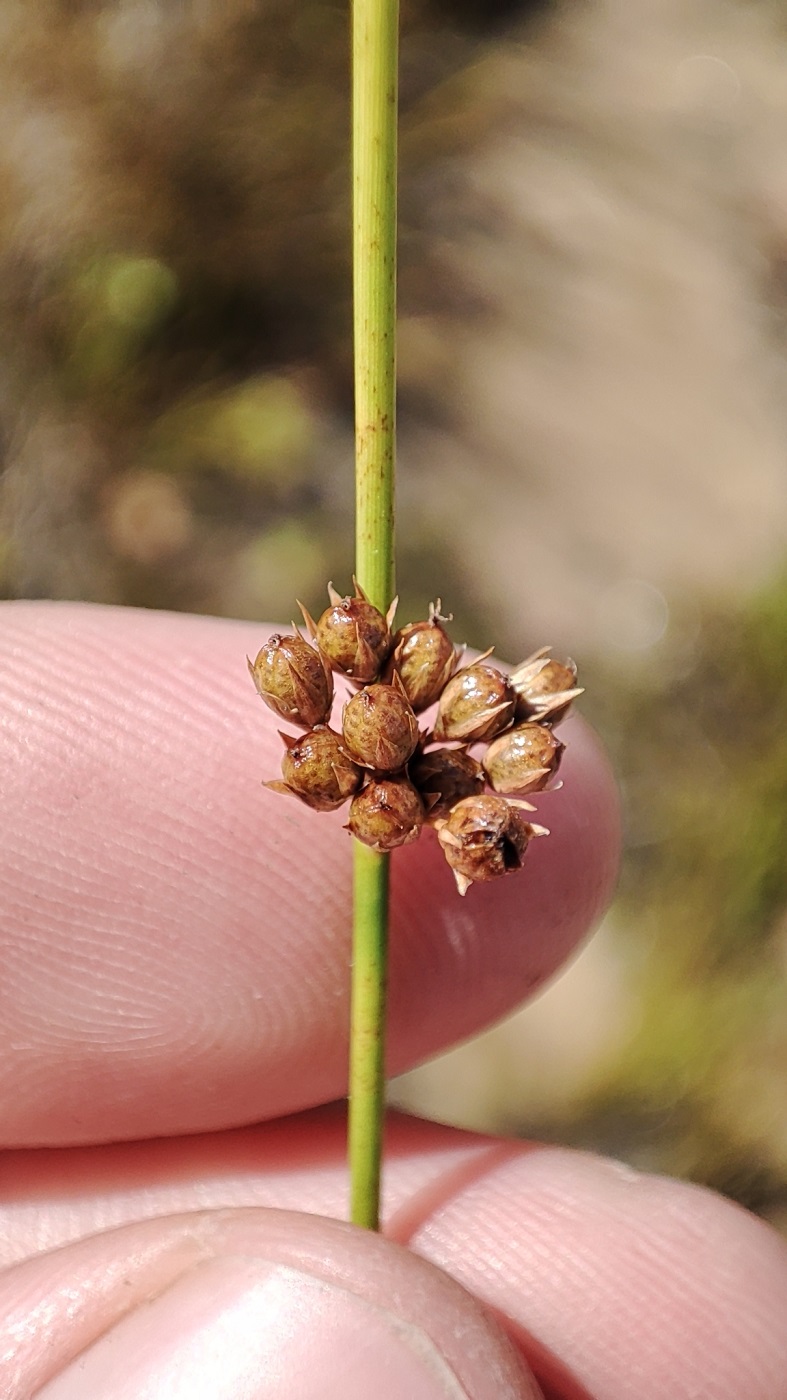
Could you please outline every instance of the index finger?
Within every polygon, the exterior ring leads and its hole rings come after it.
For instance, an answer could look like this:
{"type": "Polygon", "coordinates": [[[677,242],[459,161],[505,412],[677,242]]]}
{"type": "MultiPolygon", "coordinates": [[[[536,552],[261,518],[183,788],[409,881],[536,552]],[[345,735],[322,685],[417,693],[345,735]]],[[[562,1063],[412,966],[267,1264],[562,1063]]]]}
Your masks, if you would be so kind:
{"type": "MultiPolygon", "coordinates": [[[[276,720],[250,688],[244,659],[266,635],[258,625],[213,619],[69,604],[30,603],[1,605],[0,753],[5,819],[0,840],[0,939],[4,971],[0,1001],[0,1130],[6,1145],[82,1143],[217,1129],[295,1111],[342,1095],[346,1081],[352,847],[339,814],[328,817],[261,790],[260,779],[276,774],[281,749],[276,720]]],[[[617,862],[617,803],[606,761],[584,724],[568,721],[563,790],[538,802],[552,835],[529,851],[523,873],[457,896],[450,873],[430,835],[396,854],[392,864],[389,1069],[396,1073],[502,1016],[555,971],[607,905],[617,862]]]]}

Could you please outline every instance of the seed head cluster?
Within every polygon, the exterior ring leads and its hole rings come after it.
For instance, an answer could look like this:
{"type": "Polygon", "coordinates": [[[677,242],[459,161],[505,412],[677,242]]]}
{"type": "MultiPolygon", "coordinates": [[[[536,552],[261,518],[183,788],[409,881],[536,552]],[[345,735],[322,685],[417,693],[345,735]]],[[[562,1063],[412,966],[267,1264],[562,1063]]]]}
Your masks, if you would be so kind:
{"type": "Polygon", "coordinates": [[[554,781],[565,747],[553,731],[581,692],[574,663],[555,661],[543,647],[508,675],[489,661],[490,651],[468,665],[448,636],[439,603],[430,606],[428,618],[393,631],[396,599],[386,615],[377,610],[354,580],[354,594],[342,598],[329,584],[329,606],[317,621],[300,605],[311,642],[293,625],[292,635],[273,634],[248,666],[259,695],[280,718],[305,731],[297,736],[280,731],[284,746],[280,778],[265,784],[320,811],[334,811],[349,801],[347,828],[362,842],[381,853],[415,841],[425,827],[432,827],[462,895],[473,882],[486,882],[520,867],[531,839],[548,832],[522,815],[535,809],[522,796],[542,791],[554,781]],[[345,678],[351,692],[343,705],[339,728],[331,727],[335,675],[345,678]],[[436,705],[432,728],[420,728],[417,716],[436,705]]]}

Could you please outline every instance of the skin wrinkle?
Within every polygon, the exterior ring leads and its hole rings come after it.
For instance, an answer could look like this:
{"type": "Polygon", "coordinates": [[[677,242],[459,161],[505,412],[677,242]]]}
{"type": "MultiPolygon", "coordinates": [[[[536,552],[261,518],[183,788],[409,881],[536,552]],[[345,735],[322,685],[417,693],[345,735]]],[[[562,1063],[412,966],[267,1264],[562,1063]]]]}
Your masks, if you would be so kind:
{"type": "MultiPolygon", "coordinates": [[[[443,1174],[440,1179],[430,1182],[414,1193],[386,1219],[385,1236],[407,1246],[427,1227],[429,1219],[440,1211],[452,1197],[461,1197],[470,1185],[495,1172],[499,1166],[528,1150],[535,1150],[535,1145],[510,1142],[498,1142],[481,1149],[443,1174]]],[[[532,1371],[543,1393],[543,1400],[594,1400],[575,1377],[571,1376],[558,1358],[531,1333],[516,1323],[509,1313],[493,1307],[493,1312],[515,1344],[532,1371]]]]}
{"type": "MultiPolygon", "coordinates": [[[[346,1127],[343,1107],[334,1106],[259,1128],[191,1138],[83,1149],[6,1152],[0,1159],[4,1180],[0,1263],[10,1261],[25,1252],[25,1241],[38,1227],[40,1201],[48,1201],[50,1228],[46,1248],[86,1232],[109,1228],[143,1216],[167,1214],[174,1210],[251,1204],[300,1208],[341,1217],[346,1211],[346,1127]]],[[[431,1194],[446,1172],[452,1178],[454,1166],[490,1152],[489,1139],[417,1122],[421,1140],[417,1155],[410,1148],[414,1120],[392,1113],[387,1123],[387,1159],[390,1165],[385,1201],[386,1217],[394,1215],[409,1199],[431,1194]]],[[[497,1154],[501,1144],[491,1144],[497,1154]]]]}
{"type": "Polygon", "coordinates": [[[493,1310],[496,1317],[531,1370],[541,1390],[544,1400],[597,1400],[568,1367],[536,1337],[506,1314],[493,1310]]]}
{"type": "Polygon", "coordinates": [[[479,1150],[471,1156],[457,1163],[451,1171],[443,1173],[439,1179],[428,1182],[418,1191],[410,1195],[399,1207],[386,1217],[385,1228],[386,1237],[408,1246],[425,1226],[434,1213],[439,1213],[452,1197],[462,1195],[472,1182],[492,1173],[498,1166],[511,1157],[520,1155],[521,1145],[517,1143],[496,1142],[479,1150]]]}

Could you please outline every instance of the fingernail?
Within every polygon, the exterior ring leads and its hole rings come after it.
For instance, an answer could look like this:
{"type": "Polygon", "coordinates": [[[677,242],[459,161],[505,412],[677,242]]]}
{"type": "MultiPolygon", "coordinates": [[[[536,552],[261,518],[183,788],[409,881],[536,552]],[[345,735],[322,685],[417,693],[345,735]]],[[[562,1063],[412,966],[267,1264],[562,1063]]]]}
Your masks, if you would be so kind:
{"type": "Polygon", "coordinates": [[[380,1393],[390,1400],[471,1400],[465,1389],[424,1330],[340,1286],[285,1266],[256,1259],[232,1257],[202,1262],[155,1299],[128,1314],[38,1392],[38,1400],[159,1400],[190,1400],[205,1395],[218,1400],[367,1400],[380,1393]]]}

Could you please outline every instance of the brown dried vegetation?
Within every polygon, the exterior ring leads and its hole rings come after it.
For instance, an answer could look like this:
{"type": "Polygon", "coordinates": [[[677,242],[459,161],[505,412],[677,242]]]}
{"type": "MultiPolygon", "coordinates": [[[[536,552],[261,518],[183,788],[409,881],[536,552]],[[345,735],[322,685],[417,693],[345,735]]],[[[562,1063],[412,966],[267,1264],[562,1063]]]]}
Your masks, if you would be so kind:
{"type": "Polygon", "coordinates": [[[271,709],[307,731],[299,738],[283,734],[282,779],[267,782],[269,788],[296,797],[317,810],[334,810],[352,797],[347,827],[358,840],[382,853],[416,840],[424,826],[432,825],[462,895],[474,881],[485,882],[520,868],[530,839],[547,831],[521,817],[530,804],[510,799],[510,794],[543,790],[557,770],[564,746],[553,734],[551,725],[566,714],[565,676],[577,677],[573,662],[537,666],[542,723],[514,726],[517,692],[507,675],[484,658],[456,671],[460,656],[445,631],[438,604],[431,607],[428,621],[411,623],[392,636],[390,628],[395,602],[385,618],[354,582],[354,593],[343,598],[329,585],[330,604],[317,623],[302,609],[314,646],[300,637],[270,637],[249,667],[259,695],[271,709]],[[334,672],[356,689],[342,707],[341,736],[329,727],[334,672]],[[412,697],[423,710],[426,697],[438,707],[435,731],[420,730],[412,697]],[[491,740],[481,763],[467,748],[491,740]],[[495,794],[484,793],[485,773],[495,794]],[[550,697],[560,698],[550,710],[550,697]]]}

